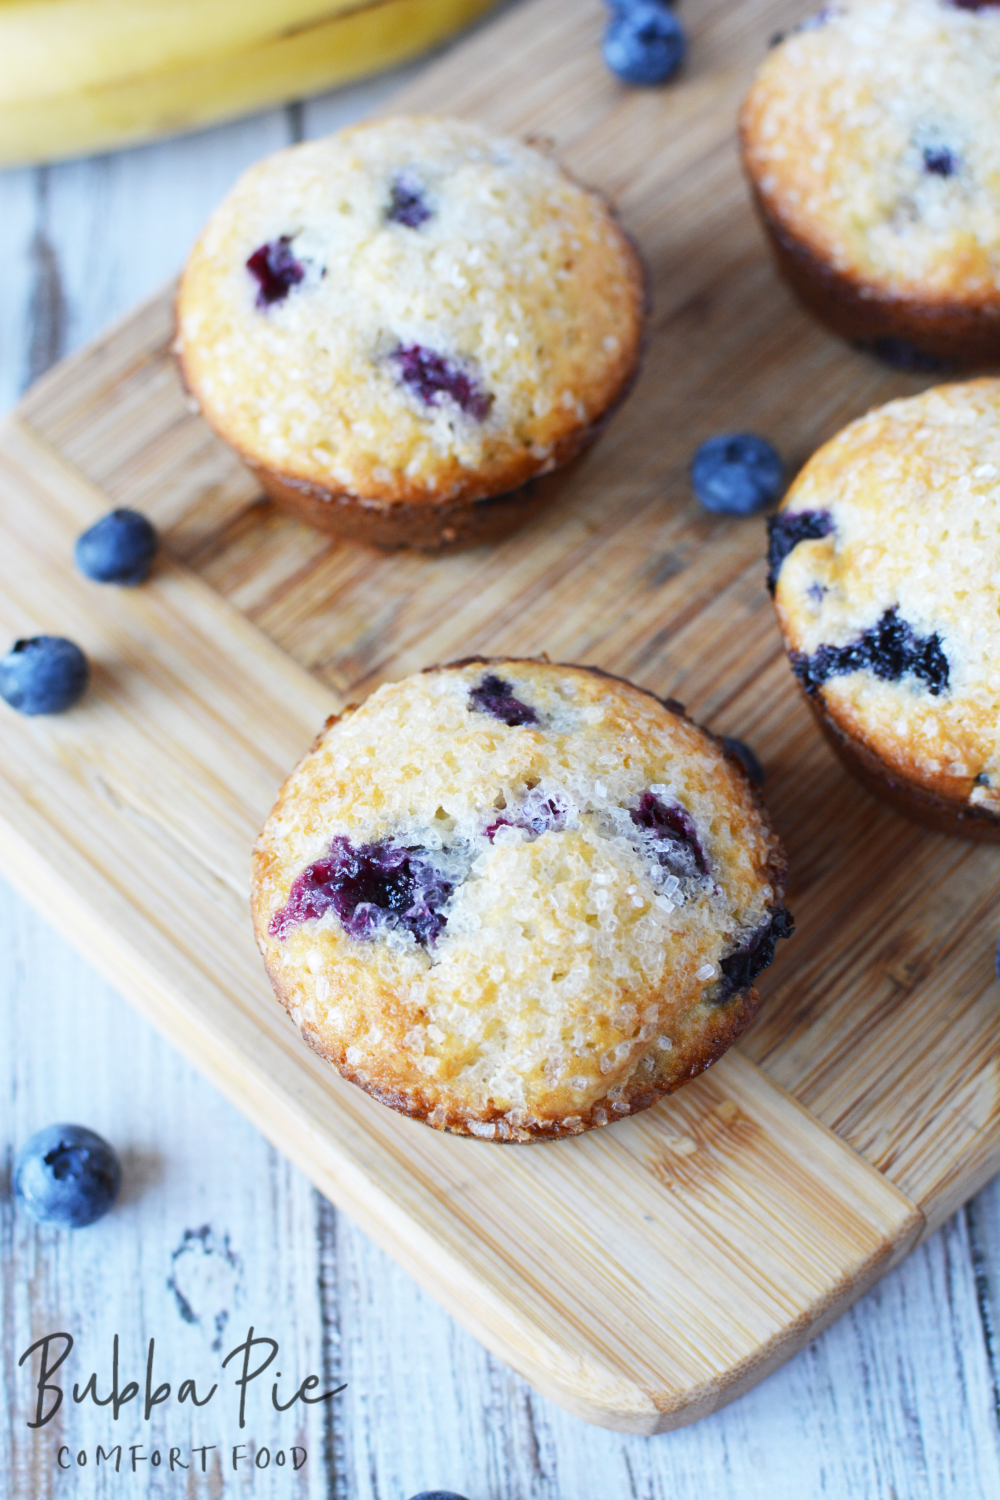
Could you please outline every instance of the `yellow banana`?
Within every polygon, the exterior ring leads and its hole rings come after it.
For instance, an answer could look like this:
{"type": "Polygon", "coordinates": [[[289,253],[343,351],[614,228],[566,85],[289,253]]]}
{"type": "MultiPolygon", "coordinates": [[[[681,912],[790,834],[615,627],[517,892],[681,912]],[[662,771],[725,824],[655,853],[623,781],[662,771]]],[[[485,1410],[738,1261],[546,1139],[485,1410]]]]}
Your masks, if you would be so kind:
{"type": "Polygon", "coordinates": [[[359,8],[356,0],[65,0],[63,0],[0,0],[0,97],[5,103],[55,94],[177,68],[207,57],[260,45],[285,31],[359,8]]]}
{"type": "Polygon", "coordinates": [[[435,44],[491,7],[497,0],[0,0],[0,165],[12,165],[90,153],[195,128],[257,108],[303,96],[401,62],[435,44]]]}

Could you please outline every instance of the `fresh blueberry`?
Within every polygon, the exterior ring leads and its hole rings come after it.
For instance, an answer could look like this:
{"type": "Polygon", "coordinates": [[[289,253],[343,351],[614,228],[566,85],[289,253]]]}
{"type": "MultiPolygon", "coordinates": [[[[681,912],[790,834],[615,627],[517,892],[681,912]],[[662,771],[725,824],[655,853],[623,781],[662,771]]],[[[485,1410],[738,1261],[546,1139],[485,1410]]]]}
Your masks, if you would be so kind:
{"type": "Polygon", "coordinates": [[[108,513],[82,534],[75,544],[75,559],[78,567],[85,576],[97,582],[133,586],[142,583],[148,576],[158,545],[157,533],[147,518],[134,510],[119,508],[108,513]]]}
{"type": "Polygon", "coordinates": [[[767,441],[753,434],[724,434],[706,440],[696,451],[691,467],[691,480],[696,498],[706,509],[719,514],[747,516],[761,510],[777,499],[783,485],[783,467],[779,455],[767,441]]]}
{"type": "Polygon", "coordinates": [[[55,1124],[38,1131],[21,1149],[16,1158],[13,1183],[15,1196],[38,1222],[70,1228],[84,1227],[102,1217],[111,1207],[119,1191],[121,1176],[120,1164],[112,1147],[95,1132],[76,1124],[55,1124]]]}
{"type": "Polygon", "coordinates": [[[68,639],[45,635],[17,641],[0,662],[0,697],[19,712],[29,715],[58,713],[69,709],[83,694],[89,678],[89,664],[82,651],[68,639]]]}
{"type": "Polygon", "coordinates": [[[758,758],[752,749],[744,742],[737,738],[726,736],[721,736],[722,742],[736,759],[741,763],[751,781],[759,788],[763,787],[765,778],[764,770],[758,758]]]}
{"type": "Polygon", "coordinates": [[[614,12],[606,27],[603,44],[603,57],[610,70],[626,83],[641,86],[651,86],[664,83],[678,71],[684,58],[686,46],[685,34],[673,11],[661,0],[636,0],[633,4],[613,6],[614,12]]]}
{"type": "Polygon", "coordinates": [[[425,1491],[411,1497],[411,1500],[465,1500],[465,1497],[461,1496],[454,1492],[438,1490],[432,1491],[425,1491]]]}

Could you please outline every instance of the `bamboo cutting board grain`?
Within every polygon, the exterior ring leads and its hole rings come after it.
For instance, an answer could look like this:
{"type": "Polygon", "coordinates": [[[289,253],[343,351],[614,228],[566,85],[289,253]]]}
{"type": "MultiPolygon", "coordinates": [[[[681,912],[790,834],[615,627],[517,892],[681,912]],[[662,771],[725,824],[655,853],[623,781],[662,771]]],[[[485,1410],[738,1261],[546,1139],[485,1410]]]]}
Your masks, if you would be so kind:
{"type": "Polygon", "coordinates": [[[635,394],[550,510],[504,544],[447,559],[380,555],[320,536],[277,514],[184,400],[171,359],[168,294],[47,376],[24,400],[0,436],[0,639],[45,631],[73,636],[96,663],[93,686],[78,710],[52,721],[0,714],[0,862],[39,905],[274,1142],[473,1331],[546,1394],[594,1423],[646,1433],[689,1422],[733,1398],[808,1340],[1000,1167],[1000,1014],[991,953],[1000,918],[1000,853],[924,832],[871,801],[833,762],[794,691],[764,588],[762,524],[709,518],[690,502],[685,471],[694,443],[715,430],[753,429],[771,436],[795,465],[848,418],[921,382],[889,374],[810,325],[775,281],[739,175],[732,133],[738,100],[769,36],[800,14],[787,0],[687,0],[692,60],[681,82],[663,91],[625,92],[603,71],[596,48],[605,8],[596,0],[529,0],[425,72],[397,106],[468,114],[500,129],[550,138],[565,164],[610,195],[650,263],[654,308],[648,360],[635,394]],[[593,663],[684,701],[699,720],[752,742],[768,769],[767,799],[790,853],[797,932],[761,983],[766,1003],[752,1031],[711,1072],[643,1115],[573,1141],[510,1149],[441,1135],[378,1106],[313,1057],[273,1001],[252,939],[247,908],[249,849],[279,784],[327,714],[386,680],[459,655],[540,654],[593,663]],[[165,531],[170,556],[140,590],[102,590],[77,576],[70,561],[74,535],[113,503],[144,508],[165,531]]]}

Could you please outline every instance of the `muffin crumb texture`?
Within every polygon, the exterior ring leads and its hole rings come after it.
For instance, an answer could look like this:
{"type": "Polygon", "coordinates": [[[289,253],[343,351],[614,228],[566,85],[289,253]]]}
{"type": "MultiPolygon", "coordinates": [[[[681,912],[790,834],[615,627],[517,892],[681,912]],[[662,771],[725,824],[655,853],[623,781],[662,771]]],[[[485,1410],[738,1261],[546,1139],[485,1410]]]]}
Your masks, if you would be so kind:
{"type": "Polygon", "coordinates": [[[258,469],[315,494],[381,505],[424,505],[502,495],[563,463],[589,440],[596,425],[628,386],[638,362],[644,316],[644,282],[636,253],[601,199],[574,182],[541,152],[466,122],[431,118],[398,118],[367,124],[274,154],[250,169],[212,217],[186,268],[178,300],[178,351],[186,380],[208,421],[258,469]]]}
{"type": "Polygon", "coordinates": [[[867,288],[872,298],[915,297],[926,303],[988,305],[1000,312],[1000,7],[964,6],[948,0],[849,0],[830,6],[781,41],[763,62],[743,109],[745,158],[767,217],[832,270],[867,288]]]}
{"type": "Polygon", "coordinates": [[[808,462],[771,525],[771,562],[779,616],[796,674],[845,734],[864,745],[898,776],[951,803],[1000,816],[1000,382],[990,378],[936,388],[912,398],[890,403],[847,427],[808,462]]]}
{"type": "Polygon", "coordinates": [[[714,1061],[748,1022],[758,1005],[753,982],[792,925],[783,907],[783,856],[747,776],[719,742],[646,692],[588,669],[525,661],[471,661],[392,683],[330,725],[285,785],[257,846],[254,873],[254,927],[277,993],[314,1048],[382,1102],[439,1127],[503,1142],[578,1133],[646,1107],[714,1061]]]}

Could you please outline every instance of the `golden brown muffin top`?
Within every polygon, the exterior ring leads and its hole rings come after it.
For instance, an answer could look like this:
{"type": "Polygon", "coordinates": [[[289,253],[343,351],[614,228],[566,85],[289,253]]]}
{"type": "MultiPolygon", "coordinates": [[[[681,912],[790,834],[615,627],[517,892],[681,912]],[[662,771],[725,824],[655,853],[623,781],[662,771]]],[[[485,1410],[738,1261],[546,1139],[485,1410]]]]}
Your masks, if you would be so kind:
{"type": "Polygon", "coordinates": [[[741,1004],[773,949],[773,914],[781,905],[782,855],[743,772],[715,739],[649,694],[585,668],[507,660],[456,664],[383,686],[365,704],[332,723],[287,782],[258,842],[253,873],[256,932],[277,992],[312,1043],[350,1078],[395,1107],[439,1125],[497,1140],[576,1132],[644,1106],[709,1063],[753,1010],[741,1004]]]}
{"type": "Polygon", "coordinates": [[[831,4],[776,46],[761,65],[743,108],[742,125],[746,163],[768,214],[836,271],[884,294],[918,295],[927,300],[975,304],[997,300],[1000,281],[1000,8],[966,9],[947,0],[844,0],[831,4]]]}
{"type": "Polygon", "coordinates": [[[914,398],[894,401],[851,424],[816,453],[796,479],[772,525],[771,549],[779,618],[799,676],[849,734],[861,739],[900,774],[941,795],[1000,813],[1000,379],[988,378],[934,388],[914,398]]]}
{"type": "Polygon", "coordinates": [[[213,425],[247,457],[284,475],[369,500],[423,502],[498,493],[554,466],[567,436],[595,423],[624,390],[637,364],[644,318],[644,289],[637,255],[600,198],[572,181],[542,152],[467,122],[433,118],[394,118],[363,125],[271,155],[246,173],[213,216],[190,257],[178,298],[179,350],[187,383],[213,425]]]}

